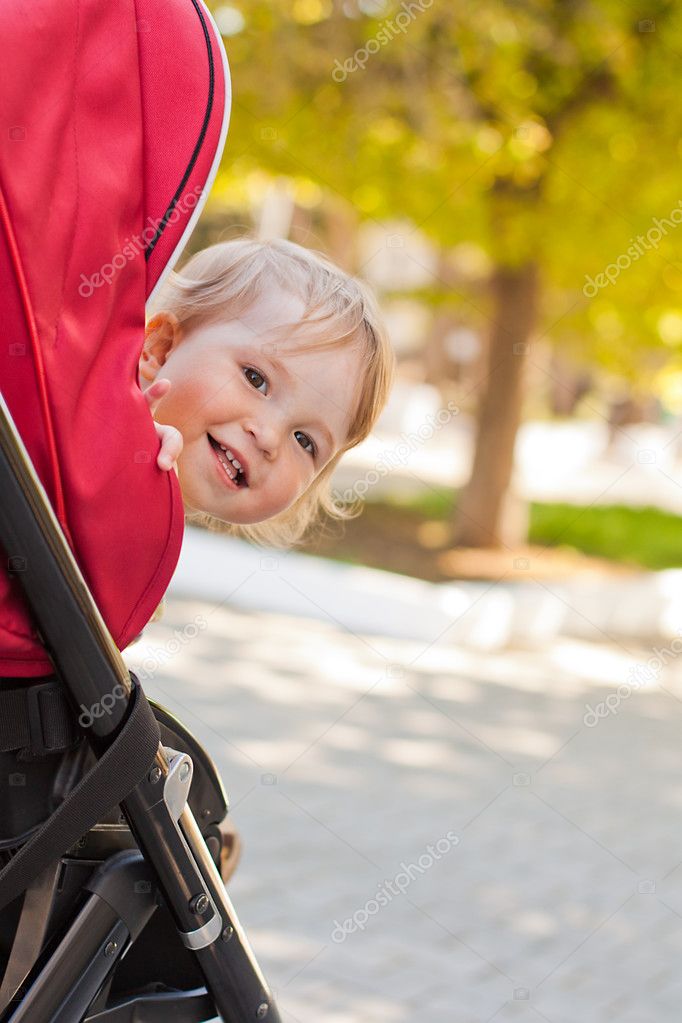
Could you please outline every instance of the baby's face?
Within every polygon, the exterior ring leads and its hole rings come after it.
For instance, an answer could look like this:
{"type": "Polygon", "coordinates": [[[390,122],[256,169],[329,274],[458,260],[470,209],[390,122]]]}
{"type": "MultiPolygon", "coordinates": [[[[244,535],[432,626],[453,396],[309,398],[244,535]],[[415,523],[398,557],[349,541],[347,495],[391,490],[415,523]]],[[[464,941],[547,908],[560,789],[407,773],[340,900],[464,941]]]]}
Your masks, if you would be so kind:
{"type": "Polygon", "coordinates": [[[178,475],[185,503],[224,521],[245,524],[263,521],[287,509],[305,490],[343,444],[348,434],[362,363],[357,349],[348,345],[314,351],[289,352],[287,342],[271,340],[274,326],[301,320],[305,309],[302,301],[282,290],[274,290],[239,319],[200,325],[182,336],[167,326],[165,342],[151,333],[139,368],[144,388],[158,376],[170,379],[172,387],[157,405],[155,421],[175,426],[183,435],[184,447],[178,461],[178,475]]]}

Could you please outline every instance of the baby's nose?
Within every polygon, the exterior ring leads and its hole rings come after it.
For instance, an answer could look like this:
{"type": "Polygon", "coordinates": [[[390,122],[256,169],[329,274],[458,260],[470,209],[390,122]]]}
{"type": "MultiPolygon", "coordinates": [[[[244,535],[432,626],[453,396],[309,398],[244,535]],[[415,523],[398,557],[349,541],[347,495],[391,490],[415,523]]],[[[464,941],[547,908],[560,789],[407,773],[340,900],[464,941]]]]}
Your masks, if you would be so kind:
{"type": "Polygon", "coordinates": [[[281,426],[272,418],[266,420],[261,420],[257,424],[253,424],[250,430],[257,446],[267,458],[275,458],[281,444],[282,434],[281,426]]]}

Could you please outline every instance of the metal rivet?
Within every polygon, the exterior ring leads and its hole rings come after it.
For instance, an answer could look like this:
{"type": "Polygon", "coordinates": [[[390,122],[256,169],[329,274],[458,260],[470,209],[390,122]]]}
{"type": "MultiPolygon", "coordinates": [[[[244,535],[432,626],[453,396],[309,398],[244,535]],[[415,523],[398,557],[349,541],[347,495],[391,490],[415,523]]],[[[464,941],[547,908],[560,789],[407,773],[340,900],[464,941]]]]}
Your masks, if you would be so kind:
{"type": "Polygon", "coordinates": [[[161,776],[161,770],[157,765],[150,770],[148,777],[149,781],[153,784],[156,784],[160,780],[161,776]]]}
{"type": "Polygon", "coordinates": [[[232,937],[234,933],[234,930],[232,926],[228,926],[223,929],[221,937],[223,941],[229,941],[232,937]]]}
{"type": "Polygon", "coordinates": [[[185,760],[181,765],[179,771],[179,775],[180,781],[184,781],[188,776],[190,772],[190,764],[185,760]]]}
{"type": "Polygon", "coordinates": [[[269,1010],[269,1004],[264,1002],[260,1004],[257,1010],[256,1015],[258,1019],[263,1019],[267,1014],[269,1010]]]}
{"type": "Polygon", "coordinates": [[[107,943],[104,949],[105,956],[113,956],[118,949],[118,945],[116,941],[111,941],[107,943]]]}
{"type": "Polygon", "coordinates": [[[191,912],[197,915],[203,914],[209,908],[209,901],[208,896],[204,893],[200,893],[192,898],[190,901],[189,906],[191,912]]]}

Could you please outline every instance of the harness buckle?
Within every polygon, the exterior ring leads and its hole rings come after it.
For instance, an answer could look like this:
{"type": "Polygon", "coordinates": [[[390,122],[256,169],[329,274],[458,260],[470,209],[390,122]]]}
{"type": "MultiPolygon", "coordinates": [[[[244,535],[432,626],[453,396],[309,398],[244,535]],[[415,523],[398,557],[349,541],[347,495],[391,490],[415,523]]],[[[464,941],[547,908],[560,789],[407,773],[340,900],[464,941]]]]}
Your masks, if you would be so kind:
{"type": "Polygon", "coordinates": [[[26,692],[26,705],[28,714],[29,732],[29,744],[26,749],[28,753],[37,756],[42,756],[53,752],[61,747],[50,746],[46,744],[40,700],[41,693],[47,690],[54,692],[61,688],[53,682],[48,682],[27,687],[26,692]]]}

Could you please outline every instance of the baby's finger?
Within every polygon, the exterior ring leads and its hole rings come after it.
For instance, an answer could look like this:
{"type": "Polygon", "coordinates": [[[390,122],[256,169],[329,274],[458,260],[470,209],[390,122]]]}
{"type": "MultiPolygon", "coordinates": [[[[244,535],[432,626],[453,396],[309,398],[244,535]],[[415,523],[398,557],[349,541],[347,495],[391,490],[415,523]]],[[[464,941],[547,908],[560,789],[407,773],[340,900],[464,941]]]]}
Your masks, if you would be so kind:
{"type": "Polygon", "coordinates": [[[166,378],[162,378],[154,381],[144,392],[149,408],[153,412],[156,405],[167,393],[171,386],[171,381],[166,378]]]}
{"type": "Polygon", "coordinates": [[[181,453],[183,448],[183,439],[179,430],[172,426],[164,424],[156,424],[157,432],[161,441],[161,447],[157,459],[157,463],[160,468],[167,470],[171,468],[181,453]]]}

